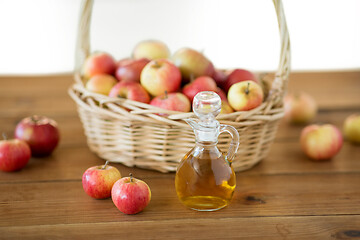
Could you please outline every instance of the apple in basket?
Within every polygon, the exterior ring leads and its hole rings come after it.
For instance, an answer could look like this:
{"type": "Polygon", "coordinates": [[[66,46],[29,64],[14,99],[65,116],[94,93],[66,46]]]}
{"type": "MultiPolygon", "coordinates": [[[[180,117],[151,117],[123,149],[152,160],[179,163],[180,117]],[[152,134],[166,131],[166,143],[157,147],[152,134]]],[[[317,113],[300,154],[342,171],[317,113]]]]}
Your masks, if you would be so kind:
{"type": "Polygon", "coordinates": [[[111,90],[109,94],[110,97],[119,97],[123,98],[144,103],[149,103],[150,101],[150,97],[146,90],[138,83],[134,82],[122,82],[124,81],[117,83],[111,90]]]}
{"type": "Polygon", "coordinates": [[[108,95],[113,87],[118,81],[113,76],[106,74],[99,74],[101,75],[96,75],[89,79],[86,83],[85,88],[90,91],[96,93],[102,94],[104,95],[108,95]]]}
{"type": "Polygon", "coordinates": [[[82,177],[82,182],[83,188],[87,195],[93,198],[98,199],[103,199],[111,197],[111,191],[113,186],[115,182],[121,178],[121,175],[117,168],[112,166],[108,165],[108,161],[106,161],[105,165],[98,166],[94,166],[87,169],[84,173],[82,177]]]}
{"type": "Polygon", "coordinates": [[[116,67],[116,63],[112,56],[107,53],[99,52],[91,55],[85,60],[82,71],[83,71],[84,77],[87,79],[99,74],[107,74],[112,75],[114,72],[116,67]]]}
{"type": "Polygon", "coordinates": [[[142,71],[141,76],[141,85],[153,96],[157,96],[162,95],[166,91],[169,93],[174,92],[178,90],[181,84],[181,74],[178,68],[173,64],[169,61],[165,59],[159,59],[157,60],[153,60],[146,65],[142,71]]]}
{"type": "Polygon", "coordinates": [[[215,91],[219,96],[221,100],[221,109],[220,114],[225,114],[234,112],[234,111],[228,102],[228,101],[227,97],[225,93],[222,89],[218,87],[216,91],[215,91]]]}
{"type": "Polygon", "coordinates": [[[345,138],[351,142],[355,143],[360,144],[360,114],[353,114],[349,116],[345,119],[345,120],[343,128],[345,138]]]}
{"type": "Polygon", "coordinates": [[[140,82],[140,78],[141,72],[145,66],[147,64],[151,61],[150,60],[143,58],[135,60],[126,60],[126,62],[119,63],[115,73],[116,78],[120,81],[127,82],[135,82],[139,83],[140,82]]]}
{"type": "Polygon", "coordinates": [[[314,160],[326,160],[331,158],[337,154],[340,150],[343,143],[343,139],[340,130],[332,124],[328,124],[320,125],[313,124],[304,128],[301,133],[300,140],[301,146],[304,153],[310,158],[314,160]]]}
{"type": "Polygon", "coordinates": [[[285,114],[284,119],[289,122],[297,124],[303,124],[311,121],[316,116],[317,112],[317,106],[316,102],[313,98],[313,97],[308,94],[304,92],[297,92],[295,93],[286,95],[284,99],[284,104],[285,114]]]}
{"type": "Polygon", "coordinates": [[[166,59],[170,57],[170,51],[168,47],[163,42],[156,40],[146,40],[138,43],[135,47],[132,54],[133,58],[136,59],[146,58],[150,60],[161,59],[166,59]]]}
{"type": "Polygon", "coordinates": [[[234,69],[228,76],[224,84],[223,85],[223,89],[227,92],[229,91],[230,87],[236,83],[249,80],[255,81],[256,83],[260,83],[259,82],[256,77],[253,73],[247,70],[243,69],[234,69]]]}
{"type": "Polygon", "coordinates": [[[213,76],[215,70],[212,62],[208,59],[201,53],[195,50],[188,48],[183,48],[175,52],[171,59],[174,63],[180,70],[183,77],[185,81],[189,81],[193,78],[196,78],[202,76],[213,76]]]}
{"type": "Polygon", "coordinates": [[[195,80],[189,83],[184,86],[182,91],[184,95],[186,95],[189,99],[192,102],[196,94],[202,91],[212,91],[216,92],[217,90],[217,86],[215,82],[211,77],[206,76],[202,76],[195,79],[195,80]]]}
{"type": "Polygon", "coordinates": [[[212,76],[212,77],[215,81],[218,87],[223,88],[225,83],[227,79],[227,75],[225,71],[217,69],[216,68],[212,76]]]}
{"type": "Polygon", "coordinates": [[[257,83],[251,80],[247,80],[249,81],[244,81],[236,83],[230,87],[228,94],[228,100],[231,107],[236,111],[244,111],[253,109],[259,106],[263,101],[264,94],[263,93],[262,87],[257,83]]]}
{"type": "Polygon", "coordinates": [[[115,184],[113,185],[111,194],[112,200],[116,207],[122,212],[126,214],[135,214],[141,212],[149,203],[151,199],[151,192],[149,187],[144,181],[134,178],[130,172],[130,176],[122,178],[115,182],[115,184]]]}
{"type": "Polygon", "coordinates": [[[169,95],[166,91],[163,95],[160,95],[151,100],[150,105],[152,105],[161,108],[173,111],[188,112],[191,110],[191,104],[188,98],[183,94],[178,92],[174,93],[169,93],[169,95]]]}
{"type": "Polygon", "coordinates": [[[26,142],[22,140],[16,139],[7,140],[6,137],[3,133],[4,140],[0,140],[0,170],[8,172],[16,171],[21,169],[25,167],[29,161],[31,157],[31,152],[30,148],[26,142]]]}
{"type": "Polygon", "coordinates": [[[34,115],[23,119],[18,123],[15,129],[15,138],[26,141],[31,149],[31,155],[37,157],[41,157],[46,156],[52,153],[57,146],[59,142],[60,138],[60,134],[58,129],[58,125],[56,121],[50,118],[44,116],[40,116],[34,115]]]}

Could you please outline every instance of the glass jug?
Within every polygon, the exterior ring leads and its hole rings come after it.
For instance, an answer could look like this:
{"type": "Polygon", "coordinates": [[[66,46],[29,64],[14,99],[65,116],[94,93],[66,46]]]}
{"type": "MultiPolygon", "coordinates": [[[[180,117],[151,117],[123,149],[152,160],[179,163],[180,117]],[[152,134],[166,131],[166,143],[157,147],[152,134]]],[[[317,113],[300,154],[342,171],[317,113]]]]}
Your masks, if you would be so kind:
{"type": "Polygon", "coordinates": [[[200,211],[213,211],[223,208],[229,204],[233,195],[236,184],[236,180],[235,173],[231,164],[239,145],[239,135],[236,129],[232,126],[220,124],[215,118],[220,112],[221,108],[221,98],[214,92],[208,91],[204,91],[197,94],[193,101],[193,110],[198,119],[190,118],[185,121],[194,129],[196,144],[183,158],[178,166],[175,178],[175,185],[177,194],[180,201],[186,206],[192,209],[200,211]],[[226,156],[221,153],[217,146],[219,133],[227,132],[231,135],[232,139],[226,156]]]}

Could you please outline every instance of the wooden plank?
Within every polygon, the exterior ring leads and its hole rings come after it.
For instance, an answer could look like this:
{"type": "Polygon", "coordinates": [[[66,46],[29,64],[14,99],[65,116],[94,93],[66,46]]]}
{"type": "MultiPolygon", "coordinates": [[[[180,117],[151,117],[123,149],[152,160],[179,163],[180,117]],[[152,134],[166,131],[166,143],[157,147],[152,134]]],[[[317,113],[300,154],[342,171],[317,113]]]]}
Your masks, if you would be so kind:
{"type": "Polygon", "coordinates": [[[311,216],[289,217],[266,217],[248,218],[244,217],[209,219],[211,218],[185,219],[164,219],[153,221],[133,222],[135,221],[117,221],[105,223],[96,223],[86,224],[82,223],[74,224],[43,225],[31,226],[20,226],[2,227],[0,230],[4,239],[58,239],[86,239],[90,237],[92,239],[134,239],[138,240],[161,239],[194,239],[198,240],[203,239],[272,239],[302,239],[306,240],[310,239],[314,240],[319,239],[358,239],[360,236],[360,215],[349,216],[311,216]]]}
{"type": "Polygon", "coordinates": [[[187,209],[177,199],[174,186],[174,178],[165,177],[149,178],[143,178],[148,184],[152,191],[152,199],[148,207],[141,213],[135,216],[125,215],[118,211],[110,199],[102,200],[95,200],[86,195],[79,180],[69,181],[13,183],[0,183],[0,204],[1,208],[0,215],[0,227],[21,226],[31,226],[45,224],[99,223],[108,222],[134,222],[143,223],[149,221],[160,221],[166,219],[211,219],[216,223],[218,218],[295,216],[322,215],[360,215],[360,189],[358,185],[360,181],[360,174],[319,174],[297,175],[253,176],[242,176],[240,173],[237,177],[237,187],[230,207],[214,212],[198,212],[187,209]]]}

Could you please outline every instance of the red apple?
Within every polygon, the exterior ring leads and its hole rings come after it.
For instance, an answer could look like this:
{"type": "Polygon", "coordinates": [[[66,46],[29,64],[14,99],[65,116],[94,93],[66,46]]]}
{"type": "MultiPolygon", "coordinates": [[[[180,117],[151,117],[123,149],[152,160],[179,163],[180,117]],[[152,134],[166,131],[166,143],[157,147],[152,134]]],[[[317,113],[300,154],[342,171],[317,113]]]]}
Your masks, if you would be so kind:
{"type": "Polygon", "coordinates": [[[112,88],[109,94],[110,97],[119,97],[129,99],[135,101],[146,103],[150,103],[150,97],[146,90],[138,83],[134,82],[119,82],[112,88]]]}
{"type": "Polygon", "coordinates": [[[289,122],[297,124],[303,124],[309,122],[314,119],[317,113],[317,105],[315,100],[309,95],[303,92],[298,92],[294,94],[289,94],[285,96],[284,100],[284,104],[285,114],[284,119],[289,122]]]}
{"type": "Polygon", "coordinates": [[[222,102],[223,101],[228,101],[226,94],[221,88],[217,87],[216,91],[215,91],[219,96],[222,102]]]}
{"type": "Polygon", "coordinates": [[[340,131],[335,126],[330,124],[320,125],[313,124],[306,127],[302,130],[300,140],[301,145],[302,149],[306,155],[310,158],[314,160],[326,160],[331,158],[337,154],[340,150],[343,143],[343,139],[340,131]]]}
{"type": "Polygon", "coordinates": [[[172,60],[174,63],[180,70],[183,78],[187,81],[191,80],[192,78],[196,78],[202,76],[208,76],[213,77],[215,69],[211,61],[206,58],[203,54],[195,50],[188,48],[183,48],[179,50],[172,56],[172,60]]]}
{"type": "Polygon", "coordinates": [[[146,40],[137,44],[134,49],[132,55],[134,59],[146,58],[150,60],[162,59],[166,59],[170,57],[170,51],[167,46],[163,42],[156,40],[146,40]]]}
{"type": "Polygon", "coordinates": [[[256,77],[253,73],[247,70],[243,69],[234,69],[228,76],[224,84],[222,85],[224,90],[225,90],[227,93],[230,88],[230,87],[236,83],[249,80],[255,81],[256,83],[260,83],[259,82],[256,77]]]}
{"type": "Polygon", "coordinates": [[[158,96],[151,100],[150,105],[152,105],[161,108],[174,111],[187,112],[191,111],[191,104],[189,100],[184,94],[180,93],[176,92],[178,93],[170,93],[168,94],[166,93],[162,95],[158,96]]]}
{"type": "Polygon", "coordinates": [[[26,141],[30,147],[32,156],[39,157],[50,155],[54,150],[57,146],[59,142],[60,136],[57,123],[52,119],[44,116],[40,116],[34,115],[34,116],[23,118],[17,125],[15,131],[15,138],[26,141]]]}
{"type": "Polygon", "coordinates": [[[121,67],[133,62],[134,60],[130,58],[126,58],[119,60],[116,64],[116,68],[121,67]]]}
{"type": "Polygon", "coordinates": [[[113,76],[105,74],[100,74],[95,76],[94,76],[88,80],[85,86],[86,89],[92,92],[102,94],[104,95],[108,95],[113,86],[118,82],[113,76]]]}
{"type": "Polygon", "coordinates": [[[4,140],[0,140],[0,170],[8,172],[16,171],[21,169],[26,166],[29,161],[31,157],[31,152],[30,148],[26,142],[22,140],[17,139],[7,140],[5,136],[4,135],[4,140]]]}
{"type": "Polygon", "coordinates": [[[120,81],[129,82],[135,82],[139,83],[140,82],[140,78],[141,72],[145,66],[147,64],[151,61],[150,60],[143,58],[142,59],[134,60],[127,61],[119,64],[115,72],[115,74],[116,78],[120,81]]]}
{"type": "Polygon", "coordinates": [[[160,59],[158,60],[154,60],[147,64],[144,68],[141,74],[141,84],[151,95],[156,96],[162,95],[166,91],[169,93],[174,92],[178,90],[181,84],[181,74],[178,68],[172,63],[165,59],[160,59]]]}
{"type": "Polygon", "coordinates": [[[84,191],[91,197],[97,199],[103,199],[111,197],[111,191],[113,186],[115,182],[121,178],[121,175],[117,168],[108,165],[108,160],[104,165],[98,166],[94,166],[87,169],[84,173],[82,177],[82,183],[84,191]]]}
{"type": "Polygon", "coordinates": [[[227,79],[227,75],[225,71],[217,69],[215,69],[215,70],[212,77],[215,81],[218,87],[223,88],[225,83],[227,79]]]}
{"type": "Polygon", "coordinates": [[[345,138],[351,142],[355,143],[360,144],[360,114],[353,114],[349,116],[345,119],[345,121],[343,127],[345,138]]]}
{"type": "Polygon", "coordinates": [[[125,177],[118,180],[113,186],[111,196],[112,196],[112,200],[116,207],[122,212],[126,214],[135,214],[142,211],[149,203],[151,199],[151,192],[149,186],[145,182],[138,179],[132,177],[132,174],[130,174],[130,177],[125,177]]]}
{"type": "Polygon", "coordinates": [[[244,81],[236,83],[230,87],[228,94],[228,100],[231,107],[236,111],[244,111],[253,109],[259,106],[263,102],[263,98],[264,96],[263,91],[260,85],[253,81],[249,80],[250,81],[244,81]]]}
{"type": "Polygon", "coordinates": [[[113,58],[110,54],[99,52],[101,53],[95,53],[89,56],[85,61],[83,67],[83,73],[85,77],[86,78],[90,78],[96,75],[101,74],[107,74],[111,75],[114,73],[116,66],[115,60],[113,58]]]}
{"type": "Polygon", "coordinates": [[[185,95],[190,99],[191,103],[196,94],[202,91],[212,91],[216,92],[217,90],[217,86],[215,82],[211,77],[206,76],[202,76],[195,79],[195,80],[189,83],[184,86],[182,91],[184,95],[185,95]]]}

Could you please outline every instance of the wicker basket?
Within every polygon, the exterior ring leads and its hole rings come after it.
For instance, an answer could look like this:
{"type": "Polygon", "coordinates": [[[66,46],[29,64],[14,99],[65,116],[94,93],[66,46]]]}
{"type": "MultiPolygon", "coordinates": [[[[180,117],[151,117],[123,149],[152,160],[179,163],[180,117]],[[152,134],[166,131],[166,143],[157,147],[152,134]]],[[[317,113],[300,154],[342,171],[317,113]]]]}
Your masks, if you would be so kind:
{"type": "MultiPolygon", "coordinates": [[[[125,165],[157,170],[161,172],[171,172],[176,170],[179,161],[194,145],[194,136],[192,128],[187,125],[183,119],[193,117],[193,113],[187,113],[173,112],[156,108],[150,105],[124,99],[116,99],[87,91],[84,87],[80,72],[81,66],[90,52],[89,39],[89,31],[93,0],[84,0],[82,4],[76,55],[75,82],[69,89],[69,93],[77,105],[78,112],[83,125],[90,149],[100,157],[109,161],[121,163],[125,165]],[[163,117],[156,114],[162,112],[167,113],[168,117],[163,117]]],[[[222,123],[234,126],[240,134],[240,146],[233,163],[234,171],[240,171],[251,168],[266,156],[275,137],[279,121],[283,115],[283,96],[286,89],[290,68],[290,43],[281,0],[273,0],[279,25],[281,45],[280,63],[267,98],[259,107],[250,111],[219,115],[217,119],[222,123]]],[[[227,151],[229,136],[222,134],[219,138],[218,146],[223,151],[227,151]]]]}

